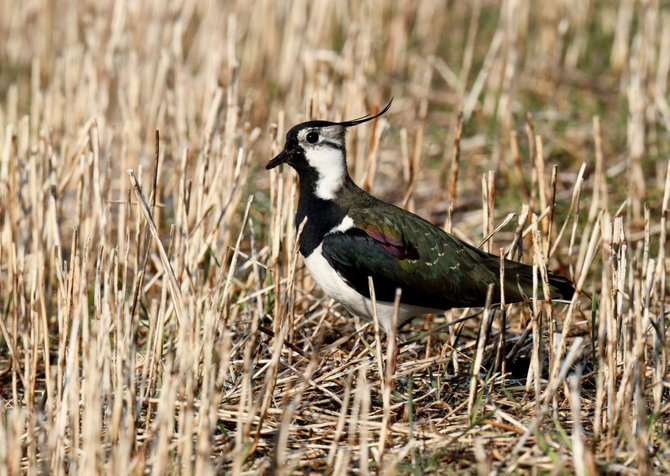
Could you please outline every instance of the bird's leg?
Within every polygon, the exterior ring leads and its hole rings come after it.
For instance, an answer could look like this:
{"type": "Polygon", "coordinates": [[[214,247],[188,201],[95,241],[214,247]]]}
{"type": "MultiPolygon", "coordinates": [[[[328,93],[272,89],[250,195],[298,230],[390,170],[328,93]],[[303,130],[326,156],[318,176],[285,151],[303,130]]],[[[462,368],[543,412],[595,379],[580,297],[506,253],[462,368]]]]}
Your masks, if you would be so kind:
{"type": "Polygon", "coordinates": [[[395,379],[394,377],[396,369],[397,364],[397,360],[399,349],[397,336],[390,337],[392,336],[388,334],[386,336],[386,341],[387,347],[386,351],[387,357],[387,364],[388,368],[386,372],[386,377],[390,379],[390,383],[391,391],[395,390],[395,379]]]}

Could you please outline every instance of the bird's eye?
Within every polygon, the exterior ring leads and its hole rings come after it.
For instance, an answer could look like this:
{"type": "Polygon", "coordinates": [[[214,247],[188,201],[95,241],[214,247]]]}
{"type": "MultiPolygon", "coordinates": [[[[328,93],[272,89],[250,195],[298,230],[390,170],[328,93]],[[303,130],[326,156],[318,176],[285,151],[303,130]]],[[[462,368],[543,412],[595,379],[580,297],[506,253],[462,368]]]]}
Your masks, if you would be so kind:
{"type": "Polygon", "coordinates": [[[312,131],[307,134],[306,139],[308,143],[313,144],[317,143],[319,139],[319,136],[317,132],[313,131],[312,131]]]}

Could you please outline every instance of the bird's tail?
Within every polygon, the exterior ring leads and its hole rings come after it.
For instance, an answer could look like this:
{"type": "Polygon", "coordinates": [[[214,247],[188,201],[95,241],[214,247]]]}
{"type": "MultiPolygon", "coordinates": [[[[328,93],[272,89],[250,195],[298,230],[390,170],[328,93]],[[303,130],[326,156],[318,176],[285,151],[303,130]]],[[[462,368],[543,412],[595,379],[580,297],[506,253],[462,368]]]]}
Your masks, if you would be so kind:
{"type": "MultiPolygon", "coordinates": [[[[511,261],[506,261],[505,266],[505,294],[507,302],[521,301],[532,296],[533,290],[533,267],[524,264],[511,261]]],[[[570,280],[560,275],[554,273],[548,272],[548,281],[551,299],[571,300],[575,290],[570,280]]],[[[539,287],[538,292],[543,296],[540,282],[539,287]]]]}

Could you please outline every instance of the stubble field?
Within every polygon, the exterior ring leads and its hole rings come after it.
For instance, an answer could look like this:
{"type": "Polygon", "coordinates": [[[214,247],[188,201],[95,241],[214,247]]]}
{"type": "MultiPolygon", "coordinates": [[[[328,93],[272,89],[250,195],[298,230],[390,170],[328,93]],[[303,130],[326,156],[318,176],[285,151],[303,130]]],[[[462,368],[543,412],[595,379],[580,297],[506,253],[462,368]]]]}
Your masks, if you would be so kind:
{"type": "Polygon", "coordinates": [[[666,235],[670,191],[669,130],[670,14],[662,2],[606,1],[332,1],[34,2],[3,0],[0,12],[0,474],[406,474],[449,472],[464,474],[670,474],[670,401],[666,235]],[[269,172],[263,166],[281,149],[287,128],[309,119],[351,120],[382,107],[393,96],[393,107],[381,119],[349,130],[348,165],[353,180],[380,198],[415,212],[472,244],[568,276],[578,289],[572,303],[532,301],[499,309],[463,309],[417,318],[403,330],[395,392],[383,374],[383,338],[373,324],[355,317],[320,293],[296,252],[297,175],[286,166],[269,172]]]}

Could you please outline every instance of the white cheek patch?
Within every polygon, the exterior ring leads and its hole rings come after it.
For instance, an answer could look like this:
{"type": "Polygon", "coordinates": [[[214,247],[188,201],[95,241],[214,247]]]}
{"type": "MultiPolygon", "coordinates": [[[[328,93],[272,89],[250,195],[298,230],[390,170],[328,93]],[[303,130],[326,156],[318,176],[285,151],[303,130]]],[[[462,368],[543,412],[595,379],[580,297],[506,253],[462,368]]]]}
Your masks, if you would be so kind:
{"type": "Polygon", "coordinates": [[[335,198],[337,192],[341,187],[344,182],[346,171],[345,159],[341,150],[325,146],[327,147],[316,147],[305,151],[306,159],[310,166],[316,170],[319,176],[316,186],[315,195],[324,200],[331,200],[335,198]]]}

